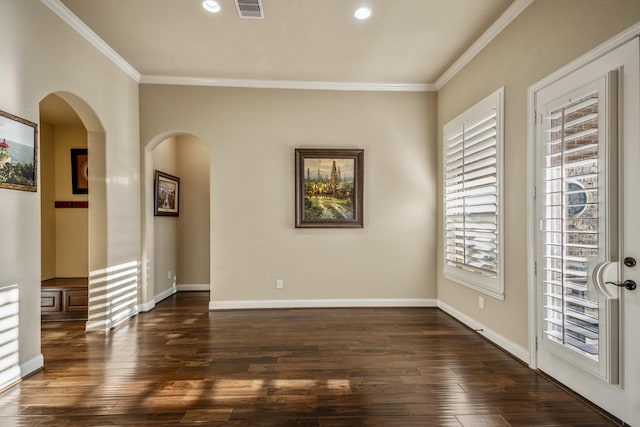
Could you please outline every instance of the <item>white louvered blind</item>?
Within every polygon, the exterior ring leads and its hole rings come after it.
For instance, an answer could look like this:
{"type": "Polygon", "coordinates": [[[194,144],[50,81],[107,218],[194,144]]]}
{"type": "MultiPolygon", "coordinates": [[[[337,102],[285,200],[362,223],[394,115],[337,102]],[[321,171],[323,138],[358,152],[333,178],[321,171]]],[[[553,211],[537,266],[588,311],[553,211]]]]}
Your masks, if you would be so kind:
{"type": "Polygon", "coordinates": [[[501,256],[500,207],[500,156],[502,140],[502,106],[503,90],[500,89],[444,127],[444,164],[445,276],[451,279],[501,299],[503,295],[501,256]]]}
{"type": "Polygon", "coordinates": [[[537,279],[540,322],[540,356],[545,369],[549,370],[552,354],[613,384],[619,382],[619,366],[620,290],[614,286],[606,287],[605,280],[618,281],[619,273],[615,266],[619,255],[618,198],[618,70],[614,69],[598,76],[585,72],[570,75],[536,94],[537,194],[537,279]],[[611,279],[604,279],[606,269],[611,279]]]}
{"type": "Polygon", "coordinates": [[[543,242],[544,248],[542,260],[545,306],[544,331],[548,338],[598,361],[599,349],[599,302],[588,289],[588,265],[591,260],[599,257],[601,252],[599,209],[599,120],[599,96],[596,88],[582,96],[548,112],[544,123],[547,139],[546,143],[544,181],[543,242]]]}

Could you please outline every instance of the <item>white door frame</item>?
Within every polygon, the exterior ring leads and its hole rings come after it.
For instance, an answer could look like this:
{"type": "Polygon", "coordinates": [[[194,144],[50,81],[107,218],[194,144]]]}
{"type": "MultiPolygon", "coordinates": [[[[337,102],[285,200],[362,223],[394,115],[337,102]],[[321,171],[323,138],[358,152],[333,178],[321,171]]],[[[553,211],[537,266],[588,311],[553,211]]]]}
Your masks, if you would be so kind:
{"type": "MultiPolygon", "coordinates": [[[[537,230],[534,224],[537,206],[535,198],[536,176],[536,147],[535,104],[535,92],[562,78],[613,50],[623,45],[634,38],[640,36],[640,22],[606,42],[530,87],[528,93],[527,154],[528,158],[527,191],[527,237],[529,242],[536,241],[537,230]]],[[[536,314],[537,308],[535,262],[537,248],[530,245],[527,252],[528,278],[528,314],[530,359],[528,364],[533,370],[537,368],[536,352],[537,318],[536,314]]]]}
{"type": "MultiPolygon", "coordinates": [[[[557,71],[530,87],[528,93],[528,145],[527,149],[528,163],[527,207],[528,211],[527,223],[528,241],[533,242],[537,241],[537,227],[536,221],[537,203],[535,199],[536,175],[536,133],[535,110],[535,96],[536,92],[561,79],[632,40],[640,35],[640,23],[638,23],[557,71]]],[[[529,349],[530,358],[529,365],[532,369],[537,369],[537,334],[539,323],[537,302],[537,279],[535,274],[536,268],[535,264],[536,258],[537,245],[530,245],[527,253],[528,273],[528,297],[529,349]]]]}

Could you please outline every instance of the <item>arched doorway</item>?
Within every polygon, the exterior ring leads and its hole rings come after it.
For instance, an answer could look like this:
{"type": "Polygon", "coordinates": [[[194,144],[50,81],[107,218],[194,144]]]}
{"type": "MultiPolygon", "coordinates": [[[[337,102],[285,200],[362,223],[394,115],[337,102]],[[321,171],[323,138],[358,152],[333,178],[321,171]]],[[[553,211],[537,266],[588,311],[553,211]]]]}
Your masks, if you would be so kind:
{"type": "Polygon", "coordinates": [[[141,311],[147,311],[154,307],[155,303],[179,291],[210,291],[210,170],[211,164],[209,147],[197,137],[182,133],[171,133],[157,137],[145,147],[144,154],[143,216],[144,220],[143,255],[145,266],[143,270],[143,285],[141,295],[141,311]],[[154,180],[157,171],[179,179],[178,194],[177,216],[163,216],[155,215],[155,197],[156,188],[154,180]]]}
{"type": "Polygon", "coordinates": [[[104,130],[93,110],[80,98],[67,92],[55,92],[43,98],[40,104],[41,121],[40,137],[41,241],[41,277],[52,285],[42,287],[42,313],[52,318],[87,320],[86,328],[90,329],[90,319],[95,316],[95,304],[90,304],[92,288],[89,278],[92,271],[98,271],[106,267],[106,243],[104,235],[105,225],[106,196],[104,130]],[[56,279],[72,279],[58,283],[56,279]]]}
{"type": "Polygon", "coordinates": [[[77,114],[66,102],[52,93],[40,102],[41,239],[41,306],[42,320],[86,320],[88,309],[88,278],[89,274],[88,255],[88,179],[86,173],[88,168],[87,145],[87,131],[77,114]]]}

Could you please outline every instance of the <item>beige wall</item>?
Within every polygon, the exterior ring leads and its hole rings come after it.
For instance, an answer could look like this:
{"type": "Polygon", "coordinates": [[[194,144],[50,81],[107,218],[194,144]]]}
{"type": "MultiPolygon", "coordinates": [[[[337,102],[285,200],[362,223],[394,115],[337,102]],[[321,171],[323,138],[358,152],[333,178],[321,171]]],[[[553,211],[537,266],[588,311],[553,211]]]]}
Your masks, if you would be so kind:
{"type": "MultiPolygon", "coordinates": [[[[88,277],[88,210],[83,208],[67,209],[60,208],[55,210],[56,224],[56,277],[88,277]]],[[[72,194],[72,184],[70,150],[74,148],[87,148],[87,134],[85,129],[81,127],[61,126],[54,126],[55,161],[55,195],[56,201],[88,201],[88,194],[72,194]]]]}
{"type": "MultiPolygon", "coordinates": [[[[585,0],[579,1],[537,0],[500,34],[472,61],[440,90],[438,96],[438,160],[442,155],[442,126],[500,87],[505,86],[505,148],[504,152],[505,242],[505,302],[486,297],[484,311],[478,308],[478,292],[444,279],[442,273],[442,214],[440,205],[438,223],[438,299],[494,331],[498,334],[524,348],[528,348],[527,249],[526,199],[527,189],[527,89],[536,82],[607,40],[640,20],[640,3],[636,0],[585,0]]],[[[439,190],[442,184],[442,167],[438,161],[439,190]]]]}
{"type": "MultiPolygon", "coordinates": [[[[178,269],[178,219],[174,217],[154,216],[154,240],[155,244],[154,251],[154,296],[160,294],[175,285],[176,276],[178,269]]],[[[175,136],[165,140],[153,150],[153,159],[154,169],[176,176],[179,175],[176,156],[177,152],[177,142],[175,136]]]]}
{"type": "Polygon", "coordinates": [[[178,220],[178,270],[177,281],[178,285],[208,285],[210,280],[210,215],[209,178],[210,160],[209,149],[204,143],[193,137],[186,135],[178,136],[177,152],[178,174],[181,180],[180,213],[178,220]]]}
{"type": "Polygon", "coordinates": [[[246,89],[140,85],[141,139],[143,145],[152,144],[163,134],[186,132],[201,139],[211,149],[211,280],[213,301],[304,299],[416,299],[435,298],[436,220],[436,150],[435,143],[436,95],[432,93],[376,93],[246,89]],[[294,229],[294,151],[296,147],[365,148],[364,229],[294,229]],[[284,289],[276,289],[276,279],[284,279],[284,289]]]}
{"type": "Polygon", "coordinates": [[[42,247],[41,276],[42,280],[58,277],[88,277],[88,209],[55,209],[55,201],[88,201],[87,194],[72,194],[70,148],[87,148],[87,134],[85,128],[69,126],[55,126],[41,121],[40,142],[41,196],[41,225],[42,247]]]}
{"type": "MultiPolygon", "coordinates": [[[[3,31],[0,55],[4,63],[0,69],[0,109],[34,122],[39,122],[39,103],[46,95],[63,91],[66,100],[70,99],[89,132],[88,141],[97,148],[92,154],[95,167],[90,167],[97,183],[109,184],[104,190],[90,194],[92,204],[100,208],[90,219],[97,226],[91,237],[98,250],[92,252],[94,272],[99,272],[115,266],[136,265],[140,258],[139,171],[138,85],[38,0],[0,0],[0,27],[3,31]]],[[[3,243],[0,247],[0,287],[17,284],[19,288],[19,361],[24,375],[43,365],[40,347],[40,303],[41,249],[40,204],[42,177],[38,176],[38,192],[30,192],[0,189],[0,216],[3,220],[3,243]]],[[[131,280],[136,281],[137,275],[134,269],[131,280]]]]}
{"type": "Polygon", "coordinates": [[[56,210],[54,205],[56,196],[55,193],[55,139],[54,126],[48,123],[40,122],[40,175],[41,209],[41,279],[46,280],[56,277],[56,210]]]}
{"type": "Polygon", "coordinates": [[[179,217],[153,216],[154,243],[153,270],[154,283],[153,296],[157,298],[175,285],[209,285],[210,266],[209,211],[209,170],[210,166],[209,153],[207,146],[196,138],[186,135],[168,137],[152,151],[153,168],[180,178],[179,217]]]}

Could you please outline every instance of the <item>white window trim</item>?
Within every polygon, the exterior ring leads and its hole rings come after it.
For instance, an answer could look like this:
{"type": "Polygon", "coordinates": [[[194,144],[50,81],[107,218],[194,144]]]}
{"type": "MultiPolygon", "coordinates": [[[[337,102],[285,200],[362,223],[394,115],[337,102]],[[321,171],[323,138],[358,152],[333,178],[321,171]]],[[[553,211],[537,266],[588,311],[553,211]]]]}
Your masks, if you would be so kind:
{"type": "Polygon", "coordinates": [[[443,169],[443,197],[442,201],[443,223],[443,256],[444,278],[463,285],[499,300],[504,300],[504,231],[503,196],[504,192],[503,177],[504,125],[504,86],[496,91],[448,123],[443,128],[443,155],[442,159],[443,169]],[[447,247],[446,230],[447,222],[445,193],[446,177],[446,160],[447,156],[446,143],[446,138],[452,128],[458,128],[470,119],[484,113],[494,107],[496,111],[497,149],[496,157],[497,173],[497,200],[498,204],[497,217],[498,246],[496,278],[485,277],[478,273],[447,265],[447,247]]]}

